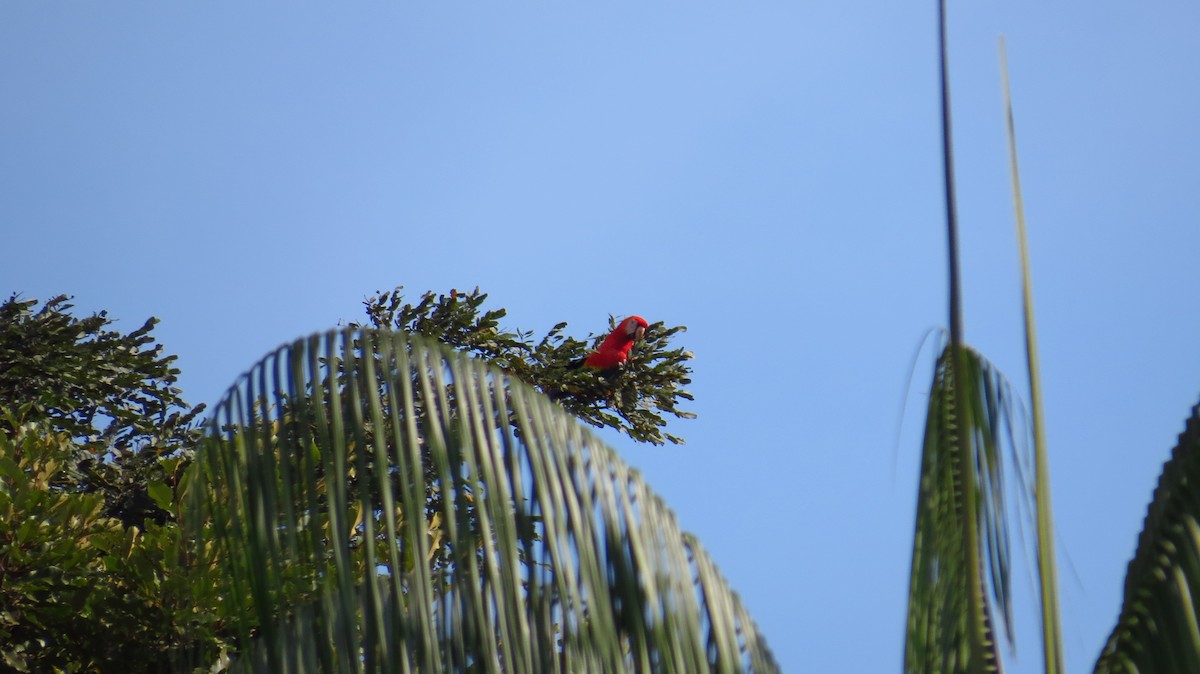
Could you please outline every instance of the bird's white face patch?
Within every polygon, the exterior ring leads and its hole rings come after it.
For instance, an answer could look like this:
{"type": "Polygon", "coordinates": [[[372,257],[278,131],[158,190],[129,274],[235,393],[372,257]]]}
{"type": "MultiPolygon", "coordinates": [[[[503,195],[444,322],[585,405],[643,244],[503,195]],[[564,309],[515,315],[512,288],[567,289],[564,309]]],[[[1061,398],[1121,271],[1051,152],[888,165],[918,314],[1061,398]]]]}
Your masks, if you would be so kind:
{"type": "Polygon", "coordinates": [[[627,337],[634,341],[639,341],[643,338],[646,328],[638,321],[636,317],[632,317],[625,320],[621,325],[627,337]]]}

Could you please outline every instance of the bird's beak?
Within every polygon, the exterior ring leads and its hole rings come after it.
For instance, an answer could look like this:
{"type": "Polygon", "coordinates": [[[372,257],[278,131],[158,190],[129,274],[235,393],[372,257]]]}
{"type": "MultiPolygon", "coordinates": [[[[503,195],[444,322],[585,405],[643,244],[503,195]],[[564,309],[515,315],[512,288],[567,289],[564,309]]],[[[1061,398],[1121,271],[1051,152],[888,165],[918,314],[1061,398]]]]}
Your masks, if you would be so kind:
{"type": "Polygon", "coordinates": [[[635,342],[643,339],[646,329],[639,325],[636,329],[633,336],[635,342]]]}

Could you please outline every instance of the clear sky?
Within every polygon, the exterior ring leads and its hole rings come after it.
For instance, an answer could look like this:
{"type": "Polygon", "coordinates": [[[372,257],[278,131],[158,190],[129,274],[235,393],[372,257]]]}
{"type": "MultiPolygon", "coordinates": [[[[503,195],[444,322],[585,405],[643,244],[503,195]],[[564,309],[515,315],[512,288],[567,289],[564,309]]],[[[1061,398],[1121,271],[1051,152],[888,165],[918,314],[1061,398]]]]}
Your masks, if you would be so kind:
{"type": "MultiPolygon", "coordinates": [[[[69,292],[82,310],[108,309],[127,331],[158,315],[158,337],[178,358],[187,399],[211,403],[255,360],[284,341],[360,317],[363,297],[402,284],[413,294],[480,286],[509,311],[508,327],[541,330],[566,319],[579,336],[604,328],[610,312],[689,326],[680,343],[694,350],[694,421],[673,424],[686,447],[643,447],[607,434],[705,544],[755,617],[787,672],[899,671],[914,505],[919,423],[930,366],[922,360],[898,436],[905,382],[922,335],[947,321],[936,91],[935,3],[750,1],[562,2],[23,2],[4,0],[0,7],[0,291],[42,299],[69,292]]],[[[1089,671],[1119,608],[1121,583],[1157,475],[1200,392],[1200,85],[1200,6],[1189,0],[1138,3],[952,2],[952,63],[968,339],[1024,390],[1019,284],[1000,91],[996,37],[1007,36],[1033,260],[1062,569],[1064,625],[1069,671],[1089,671]]],[[[1030,590],[1020,585],[1017,673],[1039,671],[1030,590]]]]}

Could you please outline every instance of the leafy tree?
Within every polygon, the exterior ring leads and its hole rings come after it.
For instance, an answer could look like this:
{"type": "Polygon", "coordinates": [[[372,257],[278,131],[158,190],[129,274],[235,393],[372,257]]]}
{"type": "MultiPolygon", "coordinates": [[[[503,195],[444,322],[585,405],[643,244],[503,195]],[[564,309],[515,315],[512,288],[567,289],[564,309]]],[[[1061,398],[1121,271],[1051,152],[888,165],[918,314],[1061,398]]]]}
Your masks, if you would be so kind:
{"type": "Polygon", "coordinates": [[[81,319],[71,315],[69,296],[55,296],[34,312],[38,300],[24,300],[15,294],[0,306],[0,408],[21,409],[24,416],[49,419],[53,427],[75,438],[98,446],[115,458],[148,447],[165,453],[185,447],[195,438],[188,426],[198,412],[183,401],[174,385],[180,370],[174,367],[175,355],[166,355],[150,334],[159,320],[153,317],[128,335],[108,328],[113,322],[103,311],[81,319]]]}
{"type": "MultiPolygon", "coordinates": [[[[47,670],[148,671],[184,667],[243,645],[268,626],[246,619],[256,602],[226,600],[237,596],[238,579],[208,574],[207,568],[226,568],[232,551],[215,544],[220,530],[200,528],[192,534],[202,547],[192,553],[180,548],[181,479],[201,438],[196,419],[204,407],[190,408],[173,385],[179,372],[151,335],[156,318],[128,335],[113,329],[107,313],[75,318],[68,297],[55,297],[43,304],[13,296],[0,307],[0,402],[9,422],[1,428],[0,468],[10,528],[0,531],[0,562],[9,574],[0,587],[9,610],[0,621],[0,647],[8,666],[30,672],[47,670]],[[117,665],[136,659],[136,668],[117,665]]],[[[657,443],[682,440],[661,432],[663,411],[685,418],[691,415],[673,407],[677,399],[687,399],[687,352],[666,348],[666,340],[683,329],[657,326],[623,370],[601,376],[566,365],[587,350],[586,342],[562,337],[563,324],[535,344],[528,333],[502,333],[497,326],[504,310],[483,311],[484,293],[425,295],[417,306],[399,303],[399,292],[382,294],[369,317],[405,331],[430,335],[459,350],[493,362],[504,371],[558,393],[559,402],[597,425],[618,427],[637,439],[657,443]]],[[[487,495],[487,484],[464,480],[452,491],[436,476],[437,455],[423,446],[421,479],[402,483],[397,472],[390,486],[408,493],[424,493],[424,516],[405,525],[430,537],[425,567],[448,588],[468,553],[480,564],[486,560],[484,524],[477,519],[474,499],[487,495]]],[[[345,542],[352,555],[387,553],[368,533],[368,524],[383,533],[384,512],[359,508],[355,528],[345,542]]],[[[300,611],[312,593],[292,581],[279,601],[300,611]]],[[[259,407],[259,417],[282,423],[298,399],[281,398],[272,412],[259,407]]],[[[346,392],[342,371],[304,394],[346,392]]],[[[304,577],[314,560],[284,566],[284,577],[304,577]]],[[[360,444],[351,447],[346,458],[353,467],[361,460],[360,444]]],[[[342,477],[351,491],[364,481],[352,472],[342,477]]],[[[395,572],[413,574],[416,560],[410,556],[395,572]]],[[[453,383],[441,392],[457,406],[459,393],[453,383]]],[[[314,474],[335,482],[336,474],[319,465],[314,474]]],[[[365,428],[361,441],[370,443],[379,429],[365,428]]],[[[317,511],[328,512],[328,500],[317,511]]]]}
{"type": "MultiPolygon", "coordinates": [[[[682,444],[682,438],[663,431],[668,415],[677,418],[694,418],[695,414],[678,409],[681,401],[693,399],[684,387],[690,383],[689,352],[680,347],[670,348],[670,340],[687,329],[683,326],[666,327],[662,322],[653,323],[625,366],[615,372],[603,373],[571,366],[599,344],[605,334],[590,334],[583,340],[564,335],[568,323],[559,323],[538,339],[531,331],[505,332],[498,323],[507,315],[504,309],[483,310],[483,305],[488,296],[477,288],[465,293],[452,290],[447,294],[424,293],[416,304],[404,302],[401,286],[391,291],[379,292],[364,301],[370,325],[429,337],[460,351],[482,358],[506,374],[530,384],[558,401],[565,409],[593,426],[616,428],[638,441],[660,444],[667,442],[682,444]]],[[[609,329],[615,328],[616,321],[610,316],[609,329]]]]}
{"type": "MultiPolygon", "coordinates": [[[[0,420],[5,432],[0,433],[0,661],[5,672],[159,672],[191,661],[196,652],[220,652],[217,588],[196,581],[200,577],[179,564],[180,529],[172,522],[126,526],[118,519],[107,516],[103,495],[61,487],[74,481],[68,473],[81,445],[65,432],[52,429],[47,422],[18,422],[11,414],[0,420]]],[[[175,511],[168,496],[159,504],[165,511],[175,511]]]]}
{"type": "Polygon", "coordinates": [[[60,294],[36,309],[37,300],[25,300],[14,294],[0,306],[0,410],[8,410],[20,422],[46,422],[52,430],[67,434],[78,448],[58,478],[60,487],[104,496],[105,514],[118,518],[127,526],[137,526],[147,519],[161,523],[170,516],[149,494],[148,485],[172,484],[177,477],[178,462],[162,463],[164,459],[189,451],[198,434],[195,421],[204,406],[190,407],[174,385],[180,371],[172,365],[176,356],[166,355],[150,334],[158,320],[151,317],[139,328],[127,334],[109,328],[113,322],[104,311],[80,319],[72,315],[69,297],[60,294]]]}

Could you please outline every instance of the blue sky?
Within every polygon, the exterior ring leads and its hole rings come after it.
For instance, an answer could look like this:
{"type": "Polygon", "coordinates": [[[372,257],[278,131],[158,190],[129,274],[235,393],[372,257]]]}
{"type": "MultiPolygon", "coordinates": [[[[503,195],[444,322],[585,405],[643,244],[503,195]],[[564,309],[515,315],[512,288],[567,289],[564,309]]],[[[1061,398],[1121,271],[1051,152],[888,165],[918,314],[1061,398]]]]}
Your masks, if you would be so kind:
{"type": "MultiPolygon", "coordinates": [[[[402,284],[413,294],[480,286],[509,311],[508,327],[543,330],[564,319],[578,335],[603,329],[610,312],[689,326],[679,342],[694,351],[695,420],[672,425],[686,447],[644,447],[607,435],[700,538],[745,601],[787,671],[897,671],[900,664],[921,409],[929,364],[920,363],[902,430],[897,431],[913,350],[929,328],[945,324],[945,254],[938,140],[934,3],[850,2],[456,3],[10,2],[0,3],[0,292],[42,298],[69,292],[82,310],[108,309],[130,331],[152,314],[163,319],[156,335],[178,358],[187,399],[210,403],[258,358],[285,340],[361,317],[361,299],[402,284]]],[[[1118,612],[1122,579],[1156,476],[1200,391],[1197,253],[1200,249],[1199,7],[1183,0],[1156,3],[952,3],[951,52],[968,340],[1023,388],[1019,288],[997,60],[997,35],[1007,36],[1033,261],[1062,569],[1064,624],[1069,671],[1088,671],[1118,612]]],[[[1030,590],[1020,585],[1017,673],[1039,671],[1030,590]]]]}

